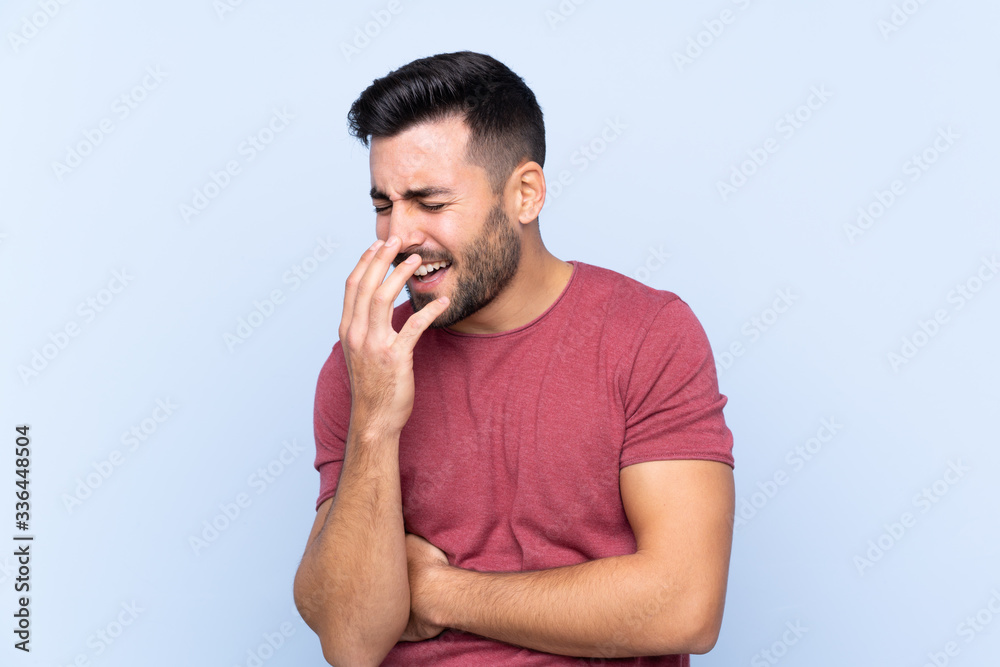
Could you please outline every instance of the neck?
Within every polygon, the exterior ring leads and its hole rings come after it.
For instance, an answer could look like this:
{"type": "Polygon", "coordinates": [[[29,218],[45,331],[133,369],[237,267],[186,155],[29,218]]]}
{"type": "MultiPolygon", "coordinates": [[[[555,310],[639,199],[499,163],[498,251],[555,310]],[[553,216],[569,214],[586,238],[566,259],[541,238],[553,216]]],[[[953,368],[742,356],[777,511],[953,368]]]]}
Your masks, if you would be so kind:
{"type": "Polygon", "coordinates": [[[527,324],[545,312],[559,297],[565,288],[572,274],[572,265],[557,258],[548,251],[538,238],[536,243],[524,243],[521,261],[516,275],[502,292],[486,306],[448,328],[454,331],[475,334],[497,333],[511,330],[527,324]]]}

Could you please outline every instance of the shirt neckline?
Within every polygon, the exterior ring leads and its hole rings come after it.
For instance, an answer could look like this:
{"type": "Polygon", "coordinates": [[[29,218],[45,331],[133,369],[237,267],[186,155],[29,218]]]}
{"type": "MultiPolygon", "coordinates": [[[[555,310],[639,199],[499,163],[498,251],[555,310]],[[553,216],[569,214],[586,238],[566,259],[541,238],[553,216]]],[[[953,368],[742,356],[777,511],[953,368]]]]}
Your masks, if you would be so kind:
{"type": "Polygon", "coordinates": [[[568,260],[566,261],[574,267],[570,277],[562,291],[554,302],[544,311],[531,321],[513,329],[499,332],[487,333],[473,333],[453,331],[447,328],[439,329],[449,335],[459,337],[480,339],[497,338],[516,334],[532,327],[547,317],[564,299],[572,287],[576,279],[579,272],[580,264],[577,260],[568,260]]]}

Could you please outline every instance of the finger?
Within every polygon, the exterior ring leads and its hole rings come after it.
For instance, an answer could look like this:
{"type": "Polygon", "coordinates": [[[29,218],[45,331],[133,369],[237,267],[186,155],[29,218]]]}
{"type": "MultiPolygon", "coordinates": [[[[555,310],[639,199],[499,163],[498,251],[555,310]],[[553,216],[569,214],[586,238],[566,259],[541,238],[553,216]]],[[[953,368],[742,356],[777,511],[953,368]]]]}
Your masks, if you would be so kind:
{"type": "Polygon", "coordinates": [[[347,328],[350,324],[353,315],[358,289],[361,279],[378,250],[384,243],[378,239],[372,246],[363,253],[358,263],[347,278],[344,295],[344,305],[340,329],[341,338],[343,338],[347,328]]]}
{"type": "Polygon", "coordinates": [[[391,322],[394,308],[394,302],[401,292],[406,282],[419,267],[421,261],[419,255],[414,254],[409,256],[405,261],[399,264],[378,288],[373,296],[369,318],[370,327],[374,329],[382,327],[391,322]]]}
{"type": "Polygon", "coordinates": [[[411,351],[422,334],[437,317],[445,311],[449,303],[448,297],[442,296],[429,303],[409,317],[399,332],[396,343],[404,349],[411,351]]]}
{"type": "Polygon", "coordinates": [[[399,238],[393,235],[376,251],[374,257],[368,265],[360,280],[352,316],[354,322],[368,326],[372,295],[384,280],[392,260],[396,257],[399,245],[399,238]]]}

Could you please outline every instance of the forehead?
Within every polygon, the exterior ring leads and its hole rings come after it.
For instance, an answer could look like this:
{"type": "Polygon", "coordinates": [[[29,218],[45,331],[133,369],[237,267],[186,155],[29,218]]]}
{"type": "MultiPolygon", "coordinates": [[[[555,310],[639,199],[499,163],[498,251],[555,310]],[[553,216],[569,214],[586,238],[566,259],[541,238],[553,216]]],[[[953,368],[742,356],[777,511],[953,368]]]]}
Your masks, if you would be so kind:
{"type": "Polygon", "coordinates": [[[476,188],[480,180],[486,182],[485,169],[467,162],[465,154],[470,131],[462,119],[456,115],[448,118],[418,124],[392,137],[372,138],[370,152],[371,185],[375,190],[389,194],[429,187],[443,187],[458,190],[476,188]]]}

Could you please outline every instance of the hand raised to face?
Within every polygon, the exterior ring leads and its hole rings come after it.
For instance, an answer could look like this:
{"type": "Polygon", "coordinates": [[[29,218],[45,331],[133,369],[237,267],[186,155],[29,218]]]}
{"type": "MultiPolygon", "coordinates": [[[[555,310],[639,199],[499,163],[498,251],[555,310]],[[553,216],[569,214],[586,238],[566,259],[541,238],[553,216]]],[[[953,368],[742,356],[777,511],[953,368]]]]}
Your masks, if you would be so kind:
{"type": "Polygon", "coordinates": [[[412,254],[386,277],[386,273],[399,250],[399,238],[391,235],[386,242],[378,241],[365,251],[346,281],[343,312],[339,333],[349,375],[352,399],[351,424],[353,428],[399,433],[411,414],[414,396],[413,349],[422,334],[448,306],[448,297],[439,297],[411,315],[398,333],[392,327],[393,304],[406,283],[420,265],[420,257],[412,254]]]}

